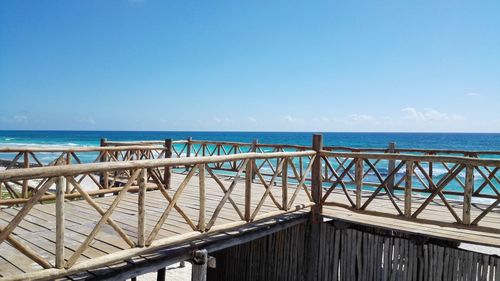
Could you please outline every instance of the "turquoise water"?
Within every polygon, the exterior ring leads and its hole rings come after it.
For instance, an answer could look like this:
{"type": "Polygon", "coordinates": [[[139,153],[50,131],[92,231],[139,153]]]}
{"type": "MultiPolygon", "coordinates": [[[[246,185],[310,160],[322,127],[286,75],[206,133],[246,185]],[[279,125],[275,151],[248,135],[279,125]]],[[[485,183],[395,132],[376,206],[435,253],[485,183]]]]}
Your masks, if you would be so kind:
{"type": "MultiPolygon", "coordinates": [[[[168,138],[176,140],[183,140],[191,137],[195,140],[250,142],[257,138],[259,143],[274,144],[288,144],[311,145],[312,133],[301,132],[297,133],[287,132],[157,132],[93,131],[0,131],[0,146],[32,146],[36,145],[51,146],[98,146],[101,138],[116,141],[161,140],[168,138]]],[[[455,150],[479,150],[484,151],[493,150],[500,151],[500,134],[439,133],[323,133],[325,146],[343,146],[363,148],[386,148],[389,142],[396,142],[398,148],[446,149],[455,150]]],[[[434,168],[434,179],[438,180],[447,173],[446,167],[436,164],[434,168]]],[[[41,152],[38,156],[41,161],[48,163],[59,155],[41,152]]],[[[91,162],[97,157],[97,153],[87,155],[79,155],[83,162],[91,162]]],[[[387,161],[381,161],[377,167],[383,176],[387,174],[387,161]]],[[[453,182],[445,189],[458,191],[463,190],[457,182],[453,182]]],[[[476,172],[476,186],[481,185],[483,181],[480,175],[476,172]]],[[[366,179],[373,182],[378,180],[371,172],[366,179]]],[[[11,159],[16,155],[2,154],[0,158],[11,159]]],[[[493,194],[492,188],[487,187],[483,191],[488,194],[493,194]]],[[[396,179],[403,177],[405,172],[397,173],[396,179]]],[[[465,174],[461,172],[460,177],[463,182],[465,174]]],[[[498,154],[487,158],[500,158],[498,154]]],[[[415,181],[415,185],[419,187],[419,183],[415,181]]],[[[427,164],[421,163],[426,168],[427,164]]]]}
{"type": "MultiPolygon", "coordinates": [[[[191,137],[196,140],[250,142],[254,139],[258,139],[260,143],[288,144],[311,145],[312,133],[301,132],[297,133],[287,132],[158,132],[116,131],[0,131],[0,146],[27,145],[98,146],[100,138],[117,141],[156,140],[162,140],[168,138],[179,140],[191,137]]],[[[323,133],[325,145],[360,147],[386,147],[389,142],[396,142],[398,147],[405,148],[446,149],[469,150],[495,150],[500,151],[500,134],[441,133],[323,133]]]]}

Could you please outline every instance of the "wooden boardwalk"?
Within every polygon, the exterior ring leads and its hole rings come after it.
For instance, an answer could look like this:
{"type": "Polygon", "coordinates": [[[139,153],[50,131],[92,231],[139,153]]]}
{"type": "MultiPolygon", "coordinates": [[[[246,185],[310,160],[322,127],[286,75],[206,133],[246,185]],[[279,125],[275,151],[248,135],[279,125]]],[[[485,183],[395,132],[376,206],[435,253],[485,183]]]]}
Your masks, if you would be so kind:
{"type": "MultiPolygon", "coordinates": [[[[366,211],[358,211],[342,207],[324,206],[323,215],[327,218],[374,226],[436,238],[474,243],[491,246],[500,246],[500,213],[492,213],[476,227],[465,227],[454,223],[453,218],[444,206],[432,205],[424,212],[419,220],[406,219],[395,212],[387,199],[377,198],[366,211]]],[[[14,235],[42,256],[53,262],[55,258],[55,204],[37,204],[14,231],[14,235]]],[[[96,210],[81,200],[67,202],[65,206],[66,228],[65,237],[66,259],[68,259],[94,228],[100,217],[96,210]]],[[[78,261],[91,259],[130,248],[117,234],[112,227],[106,224],[78,261]]],[[[6,243],[0,244],[0,273],[6,277],[42,269],[41,267],[6,243]]],[[[112,217],[132,239],[137,239],[137,228],[138,212],[137,207],[138,193],[128,193],[119,204],[112,217]]],[[[151,231],[168,204],[160,191],[147,191],[146,198],[146,234],[151,231]]],[[[184,191],[178,202],[178,206],[190,217],[195,218],[199,213],[198,181],[195,175],[184,191]]],[[[174,237],[194,232],[178,212],[172,212],[159,232],[159,238],[174,237]]],[[[224,194],[217,183],[207,178],[206,186],[207,198],[207,217],[210,217],[224,194]]],[[[216,225],[232,223],[241,219],[231,204],[226,204],[221,211],[216,225]]],[[[243,208],[245,197],[244,182],[238,182],[230,197],[238,207],[243,208]]],[[[7,208],[0,211],[0,226],[4,227],[13,219],[19,208],[7,208]]],[[[262,184],[254,183],[252,187],[252,205],[257,205],[265,189],[262,184]]],[[[113,272],[113,266],[77,274],[80,278],[113,272]]],[[[116,196],[108,196],[94,199],[105,210],[111,205],[116,196]]],[[[175,193],[176,189],[186,176],[173,173],[171,194],[175,193]]],[[[276,211],[276,207],[268,197],[261,210],[264,213],[276,211]]],[[[305,193],[299,193],[296,200],[296,205],[307,204],[309,200],[305,193]]],[[[344,195],[337,191],[329,197],[334,201],[342,203],[344,195]]],[[[277,197],[282,188],[274,187],[277,197]]],[[[307,209],[296,211],[300,213],[309,212],[307,209]]],[[[200,237],[193,237],[193,241],[200,237]]]]}
{"type": "Polygon", "coordinates": [[[469,157],[383,153],[337,152],[322,149],[320,136],[314,136],[312,149],[305,147],[287,147],[297,151],[284,151],[281,145],[268,152],[265,146],[231,144],[232,149],[226,150],[228,144],[213,145],[202,143],[197,148],[188,142],[177,152],[168,140],[160,149],[136,146],[128,147],[90,148],[60,151],[51,164],[30,168],[29,158],[37,159],[32,148],[16,153],[11,165],[0,173],[0,276],[8,280],[99,279],[128,278],[164,268],[166,263],[190,259],[195,250],[213,251],[241,243],[300,222],[314,225],[326,220],[335,220],[445,241],[465,242],[500,248],[500,160],[469,157]],[[91,152],[97,163],[81,164],[77,153],[91,152]],[[22,169],[15,168],[18,159],[24,159],[22,169]]]}
{"type": "MultiPolygon", "coordinates": [[[[55,204],[39,204],[34,206],[30,212],[14,231],[14,235],[42,256],[53,262],[55,258],[55,204]]],[[[68,259],[94,228],[101,217],[97,211],[83,200],[66,202],[65,206],[66,228],[65,237],[66,245],[65,258],[68,259]]],[[[118,235],[110,225],[106,224],[78,261],[86,260],[113,253],[130,248],[118,235]]],[[[0,248],[0,274],[10,276],[42,269],[40,266],[6,243],[1,243],[0,248]]],[[[137,207],[138,193],[128,193],[118,205],[112,216],[113,220],[135,241],[137,238],[137,230],[138,212],[137,207]]],[[[150,233],[167,206],[168,203],[158,190],[146,192],[146,233],[150,233]]],[[[197,218],[199,210],[198,182],[195,175],[182,194],[177,204],[185,213],[188,217],[197,218]]],[[[194,232],[178,212],[172,211],[159,233],[158,238],[174,237],[194,232]]],[[[211,216],[224,194],[218,184],[214,181],[207,179],[206,187],[207,191],[207,217],[211,216]]],[[[221,211],[215,226],[235,222],[241,219],[231,204],[225,204],[221,211]]],[[[241,209],[244,205],[245,191],[244,182],[239,182],[231,194],[231,198],[241,209]]],[[[19,208],[0,209],[0,226],[4,227],[14,218],[19,208]]],[[[252,205],[257,205],[266,188],[256,183],[253,187],[252,205]]],[[[94,199],[104,210],[110,207],[116,196],[108,196],[94,199]]],[[[172,174],[172,189],[168,191],[173,195],[186,175],[172,174]]],[[[261,208],[261,213],[274,212],[276,208],[269,198],[261,208]]],[[[308,203],[308,197],[301,193],[296,200],[297,204],[308,203]]]]}

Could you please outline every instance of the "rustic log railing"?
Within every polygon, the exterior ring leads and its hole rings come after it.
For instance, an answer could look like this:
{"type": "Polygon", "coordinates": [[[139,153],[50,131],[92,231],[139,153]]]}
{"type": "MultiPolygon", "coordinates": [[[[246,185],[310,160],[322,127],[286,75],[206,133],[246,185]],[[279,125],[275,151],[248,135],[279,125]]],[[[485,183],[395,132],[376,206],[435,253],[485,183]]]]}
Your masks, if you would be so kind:
{"type": "MultiPolygon", "coordinates": [[[[193,140],[189,137],[187,140],[143,141],[136,141],[122,142],[101,140],[101,147],[72,147],[58,148],[22,147],[0,148],[0,157],[9,169],[30,167],[102,162],[125,161],[131,160],[211,156],[221,156],[253,152],[263,153],[268,152],[280,152],[303,151],[312,148],[307,146],[270,144],[261,144],[256,141],[249,143],[193,140]]],[[[390,153],[439,156],[461,156],[473,158],[490,157],[500,158],[500,151],[479,151],[397,148],[393,142],[386,148],[358,148],[334,146],[323,147],[324,151],[337,152],[378,153],[390,153]]],[[[3,192],[0,198],[0,204],[12,204],[24,201],[17,199],[24,199],[29,198],[31,193],[40,187],[40,182],[33,183],[25,181],[7,182],[3,185],[3,192]]],[[[130,175],[130,171],[124,171],[120,173],[107,173],[81,176],[80,182],[86,178],[93,181],[96,191],[101,192],[114,187],[130,175]]],[[[434,180],[438,180],[452,168],[448,163],[438,162],[420,162],[420,168],[425,169],[428,177],[434,180]]],[[[333,176],[330,170],[334,169],[337,174],[345,169],[347,158],[331,157],[330,167],[323,164],[323,181],[330,182],[333,176]]],[[[210,168],[219,172],[237,172],[240,168],[241,162],[233,161],[210,163],[210,168]]],[[[386,159],[378,159],[373,162],[382,176],[388,175],[395,167],[396,160],[386,159]]],[[[271,176],[276,170],[278,161],[262,160],[256,163],[264,176],[271,176]]],[[[378,186],[376,175],[371,169],[363,178],[370,178],[363,183],[367,186],[378,186]]],[[[297,172],[302,173],[310,161],[300,158],[296,164],[297,172]]],[[[355,179],[353,173],[347,173],[344,183],[355,184],[355,179]]],[[[478,169],[476,173],[485,178],[491,171],[487,169],[478,169]]],[[[395,182],[393,177],[388,180],[388,191],[393,192],[395,182]]],[[[460,195],[452,190],[446,188],[442,194],[449,195],[460,195]]],[[[171,171],[171,167],[163,171],[162,177],[164,181],[171,171]]],[[[427,181],[427,187],[431,183],[421,174],[417,181],[427,181]]],[[[464,187],[463,180],[457,179],[451,182],[464,187]]],[[[494,198],[491,194],[483,194],[487,198],[494,198]]],[[[490,190],[487,183],[482,189],[490,190]]],[[[490,181],[496,182],[495,177],[491,177],[490,181]]],[[[71,191],[68,183],[66,192],[71,191]]],[[[291,170],[289,176],[294,176],[291,170]]]]}
{"type": "Polygon", "coordinates": [[[322,207],[339,206],[361,212],[382,213],[376,202],[392,206],[392,211],[387,214],[418,220],[424,211],[437,207],[446,209],[455,222],[465,225],[477,225],[492,212],[498,212],[500,201],[500,160],[459,156],[408,154],[395,149],[390,154],[386,151],[340,152],[330,148],[322,148],[321,139],[315,138],[314,151],[301,146],[277,146],[269,145],[190,141],[177,142],[181,150],[168,149],[176,143],[168,141],[159,147],[151,144],[108,145],[98,148],[18,148],[11,150],[4,148],[0,152],[16,154],[14,160],[36,158],[36,153],[61,153],[51,165],[40,163],[40,167],[10,168],[0,172],[0,190],[11,185],[36,184],[26,198],[9,199],[10,205],[18,205],[14,218],[0,229],[0,245],[6,242],[39,265],[40,270],[18,278],[33,278],[43,276],[60,276],[108,264],[211,233],[236,227],[255,221],[311,207],[315,218],[322,213],[322,207]],[[14,234],[22,221],[32,210],[34,206],[44,200],[54,204],[56,220],[55,257],[49,258],[40,255],[14,234]],[[65,206],[77,198],[101,215],[94,228],[72,252],[65,251],[65,206]],[[128,248],[82,262],[81,257],[106,224],[113,229],[128,248]],[[126,195],[132,192],[137,193],[137,222],[132,233],[112,217],[126,195]],[[166,203],[150,228],[146,226],[145,201],[149,190],[156,190],[166,203]],[[161,233],[169,216],[176,211],[191,231],[181,235],[167,236],[161,233]],[[194,187],[197,193],[198,214],[193,218],[179,203],[180,196],[194,187]],[[207,206],[207,180],[214,181],[220,189],[220,196],[215,206],[207,206]],[[219,223],[222,209],[228,206],[236,212],[238,218],[228,223],[219,223]],[[98,152],[94,163],[81,164],[76,155],[86,152],[98,152]],[[112,202],[106,210],[95,201],[107,194],[114,194],[112,202]],[[244,185],[244,195],[242,203],[231,196],[238,184],[244,185]],[[185,176],[181,182],[173,183],[169,180],[174,171],[185,176]],[[253,190],[257,184],[265,189],[255,202],[253,190]],[[274,211],[263,207],[265,200],[271,200],[274,211]],[[299,192],[304,192],[307,202],[297,202],[299,192]],[[441,169],[442,174],[430,174],[429,162],[434,170],[441,169]],[[97,190],[89,189],[88,182],[98,186],[97,190]],[[191,186],[189,182],[198,177],[198,182],[191,186]],[[216,173],[226,168],[226,173],[216,173]]]}
{"type": "Polygon", "coordinates": [[[305,181],[311,169],[311,164],[302,174],[298,174],[295,164],[299,158],[315,159],[316,151],[303,151],[302,152],[244,153],[234,155],[125,161],[38,167],[0,171],[0,183],[39,179],[40,186],[27,201],[22,204],[14,218],[4,227],[0,229],[0,244],[7,242],[45,270],[24,275],[18,278],[32,278],[49,275],[53,277],[64,275],[126,259],[168,245],[263,219],[310,207],[314,205],[305,181]],[[55,200],[56,221],[55,256],[53,260],[41,256],[13,234],[23,220],[48,191],[54,188],[56,192],[52,195],[55,200]],[[71,254],[65,250],[65,227],[64,209],[70,199],[78,199],[94,208],[101,216],[94,228],[71,254]],[[110,188],[108,191],[116,194],[110,206],[106,209],[96,202],[95,196],[100,194],[87,191],[80,181],[82,176],[96,174],[121,172],[130,174],[123,186],[110,188]],[[81,256],[106,224],[109,224],[129,248],[89,260],[79,261],[81,256]],[[137,192],[137,223],[134,235],[122,228],[121,224],[113,219],[112,215],[125,196],[132,191],[137,192]],[[165,200],[165,206],[162,215],[155,219],[154,227],[148,230],[145,224],[146,219],[151,220],[145,212],[144,204],[148,189],[158,189],[165,200]],[[199,193],[198,203],[199,209],[199,217],[190,217],[179,203],[179,199],[185,190],[195,188],[188,185],[196,174],[198,178],[197,188],[199,193]],[[160,233],[170,215],[175,210],[193,231],[185,234],[168,237],[160,233]],[[168,190],[158,171],[159,168],[180,166],[189,167],[183,181],[177,186],[168,190]],[[225,184],[222,178],[213,171],[211,164],[229,161],[238,163],[239,170],[233,174],[229,185],[225,184]],[[220,188],[220,199],[214,209],[208,209],[205,182],[209,179],[215,181],[220,188]],[[255,163],[264,160],[276,160],[278,165],[272,177],[263,176],[260,169],[255,163]],[[218,223],[221,211],[224,206],[231,206],[241,219],[223,224],[218,223]],[[244,183],[245,193],[244,204],[239,204],[231,196],[240,180],[244,183]],[[265,188],[261,198],[256,202],[251,200],[253,186],[256,182],[265,188]],[[307,193],[308,202],[295,202],[300,191],[307,193]],[[264,202],[269,199],[272,200],[275,210],[262,209],[264,202]],[[294,181],[290,182],[287,175],[288,167],[294,169],[294,181]],[[281,188],[275,187],[276,182],[281,182],[281,188]],[[71,191],[66,193],[68,183],[71,191]],[[251,179],[255,173],[257,180],[251,179]]]}
{"type": "MultiPolygon", "coordinates": [[[[134,146],[86,147],[6,147],[0,148],[0,158],[4,162],[5,170],[35,167],[46,167],[64,165],[69,165],[87,163],[110,162],[138,160],[145,159],[156,159],[167,158],[170,152],[168,148],[161,146],[134,146]]],[[[5,181],[0,184],[0,205],[9,205],[16,204],[20,202],[26,202],[28,198],[42,186],[43,182],[34,180],[15,180],[11,181],[5,181]]],[[[86,185],[91,185],[96,191],[102,192],[114,187],[119,184],[118,180],[125,179],[130,176],[130,171],[119,171],[119,172],[95,174],[89,173],[78,178],[78,182],[89,181],[86,185]]],[[[71,193],[71,188],[70,184],[66,184],[65,193],[71,193]]]]}
{"type": "Polygon", "coordinates": [[[478,224],[489,212],[497,211],[500,203],[500,177],[496,174],[500,169],[500,160],[452,156],[419,155],[386,153],[332,152],[323,150],[320,155],[329,171],[328,178],[324,179],[329,185],[321,201],[323,205],[341,206],[361,210],[377,210],[375,200],[382,197],[393,206],[395,214],[417,219],[421,213],[432,205],[437,204],[446,208],[457,223],[466,224],[478,224]],[[435,168],[438,164],[445,168],[445,172],[438,176],[431,176],[424,163],[433,163],[435,168]],[[342,202],[336,201],[329,201],[329,196],[337,189],[341,189],[344,196],[342,202]],[[381,172],[381,168],[386,170],[387,164],[380,164],[383,161],[394,161],[396,165],[392,171],[381,172]],[[474,217],[471,212],[472,205],[477,205],[479,213],[474,217]],[[389,186],[390,181],[394,182],[393,191],[389,186]]]}

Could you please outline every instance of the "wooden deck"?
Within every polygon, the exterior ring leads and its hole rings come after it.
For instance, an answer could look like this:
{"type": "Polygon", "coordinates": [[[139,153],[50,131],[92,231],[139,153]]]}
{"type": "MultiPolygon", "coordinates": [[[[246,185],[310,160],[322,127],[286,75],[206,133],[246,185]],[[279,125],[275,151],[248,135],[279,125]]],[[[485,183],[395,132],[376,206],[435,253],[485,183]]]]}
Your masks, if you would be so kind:
{"type": "MultiPolygon", "coordinates": [[[[323,215],[327,218],[373,226],[430,237],[478,244],[496,247],[500,247],[500,213],[490,212],[478,226],[472,227],[457,224],[447,209],[437,203],[429,205],[418,219],[408,219],[398,215],[386,197],[380,196],[375,199],[366,210],[362,211],[336,206],[323,206],[323,215]]],[[[37,204],[14,231],[14,236],[52,263],[55,258],[55,204],[37,204]]],[[[94,208],[82,200],[65,202],[66,229],[65,236],[65,260],[70,257],[93,230],[101,216],[94,208]]],[[[220,232],[198,233],[192,229],[178,212],[172,211],[159,233],[157,238],[178,237],[185,234],[195,233],[186,240],[173,243],[168,247],[175,247],[187,242],[202,241],[206,242],[221,236],[220,232]]],[[[77,262],[103,256],[130,248],[118,235],[110,225],[106,224],[77,262]]],[[[1,243],[0,248],[0,274],[7,277],[43,269],[7,243],[1,243]]],[[[127,193],[112,214],[113,219],[132,240],[137,240],[138,200],[138,193],[127,193]]],[[[146,196],[146,234],[150,233],[168,205],[160,191],[147,191],[146,196]]],[[[196,174],[183,192],[177,204],[189,218],[199,218],[199,188],[196,174]]],[[[206,177],[206,217],[210,218],[224,195],[219,185],[212,178],[206,177]]],[[[229,225],[242,220],[233,206],[228,202],[223,207],[214,226],[229,225]]],[[[78,279],[109,274],[124,266],[119,264],[113,266],[71,274],[72,278],[78,279]]],[[[241,210],[245,206],[245,182],[239,181],[231,194],[231,199],[241,210]]],[[[20,208],[15,207],[0,210],[0,227],[5,227],[14,217],[20,208]]],[[[254,182],[251,195],[252,206],[257,206],[266,189],[264,185],[254,182]]],[[[240,225],[232,235],[236,235],[245,229],[251,228],[255,231],[262,227],[280,224],[272,220],[266,220],[264,224],[240,225]]],[[[186,176],[182,174],[172,174],[172,188],[169,193],[172,197],[186,176]]],[[[268,196],[259,213],[273,213],[278,209],[268,196]]],[[[107,196],[94,199],[105,210],[111,205],[116,196],[107,196]]],[[[346,203],[345,194],[335,190],[329,197],[329,202],[346,203]]],[[[299,207],[310,202],[305,192],[300,191],[294,204],[299,207]]],[[[147,263],[151,258],[141,254],[132,262],[136,264],[147,263]]],[[[281,187],[273,186],[272,190],[277,198],[281,198],[281,187]]],[[[309,209],[295,211],[293,207],[290,212],[304,215],[309,209]]],[[[182,257],[190,252],[176,251],[175,255],[182,257]]],[[[280,214],[278,219],[286,219],[288,215],[280,214]]],[[[231,178],[223,179],[228,186],[231,182],[231,178]]],[[[417,208],[419,200],[415,200],[413,208],[417,208]]],[[[290,188],[288,192],[290,197],[294,190],[290,188]]],[[[167,256],[173,257],[170,251],[167,256]]],[[[223,233],[229,233],[226,228],[223,233]]],[[[477,209],[473,215],[478,213],[477,209]]]]}
{"type": "MultiPolygon", "coordinates": [[[[14,231],[14,236],[52,263],[55,259],[55,204],[37,204],[14,231]]],[[[66,202],[65,207],[66,226],[65,239],[65,259],[69,258],[92,231],[102,216],[94,208],[82,200],[66,202]]],[[[106,224],[77,262],[79,262],[130,248],[118,235],[110,225],[106,224]]],[[[41,267],[11,246],[7,243],[1,243],[0,248],[0,275],[11,276],[42,269],[41,267]]],[[[121,201],[112,215],[112,219],[119,225],[132,240],[137,240],[138,200],[138,193],[128,193],[121,201]]],[[[169,203],[159,191],[148,191],[146,195],[146,233],[150,233],[169,203]]],[[[177,204],[189,218],[197,218],[199,213],[199,197],[197,176],[194,176],[184,191],[177,204]]],[[[195,233],[178,212],[173,210],[158,234],[158,239],[170,237],[174,238],[183,234],[195,233]]],[[[210,218],[224,195],[219,185],[211,178],[207,178],[206,185],[207,212],[206,217],[210,218]]],[[[241,221],[240,217],[228,201],[221,210],[214,227],[241,221]]],[[[245,192],[244,182],[239,182],[231,194],[231,198],[240,209],[244,208],[245,192]]],[[[7,208],[0,210],[0,227],[5,227],[14,217],[20,208],[7,208]]],[[[263,185],[255,184],[252,195],[252,205],[256,206],[265,190],[263,185]]],[[[94,199],[104,210],[110,207],[116,196],[108,196],[94,199]]],[[[168,194],[173,195],[186,175],[172,174],[172,188],[168,194]]],[[[266,213],[276,211],[276,207],[268,198],[259,212],[266,213]]],[[[308,203],[308,197],[303,194],[296,199],[297,204],[308,203]]],[[[212,234],[210,232],[203,235],[193,235],[191,240],[195,240],[212,234]]],[[[88,272],[91,276],[96,274],[96,270],[88,272]]]]}

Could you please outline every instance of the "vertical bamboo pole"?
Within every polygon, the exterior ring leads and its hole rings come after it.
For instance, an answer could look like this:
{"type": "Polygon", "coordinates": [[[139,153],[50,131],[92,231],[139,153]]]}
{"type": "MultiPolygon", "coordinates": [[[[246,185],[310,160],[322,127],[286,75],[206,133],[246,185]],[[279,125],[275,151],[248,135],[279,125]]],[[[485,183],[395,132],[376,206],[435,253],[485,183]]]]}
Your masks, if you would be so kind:
{"type": "Polygon", "coordinates": [[[198,227],[201,232],[205,232],[206,224],[205,220],[206,212],[206,200],[205,179],[205,164],[200,164],[198,165],[199,175],[199,207],[199,214],[198,227]]]}
{"type": "MultiPolygon", "coordinates": [[[[391,194],[393,194],[393,192],[395,181],[395,177],[393,176],[388,180],[387,185],[388,189],[391,194]]],[[[388,163],[388,171],[387,173],[388,175],[392,173],[392,172],[395,168],[396,164],[395,165],[395,160],[389,160],[388,163]]],[[[394,142],[390,142],[388,145],[388,153],[395,153],[396,145],[396,143],[394,142]]]]}
{"type": "Polygon", "coordinates": [[[249,159],[246,165],[245,172],[245,211],[244,213],[245,221],[249,222],[251,219],[251,202],[252,182],[252,178],[254,174],[253,169],[254,160],[250,159],[249,159]]]}
{"type": "Polygon", "coordinates": [[[66,185],[66,179],[60,175],[56,183],[56,203],[55,201],[56,207],[56,251],[55,266],[60,269],[64,268],[64,232],[65,228],[64,223],[65,220],[64,215],[64,200],[66,185]]]}
{"type": "MultiPolygon", "coordinates": [[[[166,189],[170,189],[171,185],[171,166],[165,166],[164,171],[164,184],[166,189]]],[[[172,139],[165,139],[165,145],[164,143],[165,149],[165,158],[172,158],[172,139]]]]}
{"type": "Polygon", "coordinates": [[[140,247],[144,247],[145,243],[145,201],[146,191],[147,173],[147,169],[143,168],[140,173],[138,181],[139,188],[138,193],[138,240],[137,245],[140,247]]]}
{"type": "Polygon", "coordinates": [[[360,158],[357,158],[355,164],[355,174],[356,194],[356,209],[360,209],[361,207],[362,191],[363,185],[364,165],[364,159],[360,158]]]}
{"type": "Polygon", "coordinates": [[[414,169],[414,162],[412,161],[407,161],[406,163],[405,184],[405,188],[404,209],[404,213],[407,218],[411,217],[412,211],[412,185],[414,169]]]}
{"type": "Polygon", "coordinates": [[[321,201],[322,197],[322,169],[320,153],[323,147],[323,136],[316,133],[313,137],[313,143],[312,147],[315,152],[316,150],[316,157],[314,158],[314,162],[312,168],[312,174],[311,191],[313,200],[315,204],[312,208],[312,219],[313,223],[320,223],[320,215],[322,211],[321,201]]]}
{"type": "Polygon", "coordinates": [[[282,207],[284,211],[288,210],[288,161],[290,161],[292,160],[288,158],[284,158],[283,160],[282,173],[282,207]]]}
{"type": "MultiPolygon", "coordinates": [[[[24,198],[28,198],[28,182],[29,182],[26,178],[24,181],[23,179],[22,188],[21,197],[24,198]]],[[[24,163],[23,167],[25,168],[29,168],[30,165],[29,160],[29,152],[24,152],[24,163]]]]}
{"type": "Polygon", "coordinates": [[[474,166],[470,165],[466,165],[466,176],[464,192],[463,213],[463,223],[469,225],[471,222],[471,203],[474,184],[474,166]]]}

